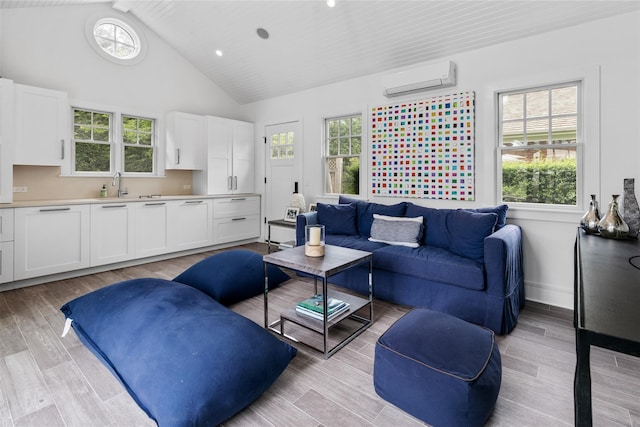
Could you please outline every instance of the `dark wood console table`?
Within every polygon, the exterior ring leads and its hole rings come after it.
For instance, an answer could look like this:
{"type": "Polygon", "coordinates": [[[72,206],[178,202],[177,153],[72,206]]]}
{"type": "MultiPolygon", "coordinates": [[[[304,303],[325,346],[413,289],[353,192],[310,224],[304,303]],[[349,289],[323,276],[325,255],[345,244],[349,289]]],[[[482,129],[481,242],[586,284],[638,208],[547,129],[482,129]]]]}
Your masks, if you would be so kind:
{"type": "Polygon", "coordinates": [[[574,382],[575,426],[592,426],[590,358],[590,346],[592,345],[640,357],[640,269],[636,268],[640,265],[640,240],[614,240],[587,234],[578,228],[575,250],[574,311],[574,326],[576,330],[576,349],[577,361],[574,382]]]}

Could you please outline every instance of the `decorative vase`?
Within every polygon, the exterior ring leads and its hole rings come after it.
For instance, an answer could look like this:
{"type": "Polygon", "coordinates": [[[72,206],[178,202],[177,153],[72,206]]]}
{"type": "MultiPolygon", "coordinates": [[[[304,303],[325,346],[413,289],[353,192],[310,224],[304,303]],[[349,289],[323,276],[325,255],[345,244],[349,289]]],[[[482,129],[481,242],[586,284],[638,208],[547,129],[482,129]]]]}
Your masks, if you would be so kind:
{"type": "Polygon", "coordinates": [[[298,208],[299,209],[299,213],[303,213],[306,212],[306,203],[303,194],[299,193],[298,192],[298,182],[295,182],[294,187],[294,192],[291,197],[289,204],[289,206],[298,208]]]}
{"type": "Polygon", "coordinates": [[[592,193],[589,210],[585,213],[581,219],[580,224],[581,228],[585,230],[586,233],[592,234],[596,234],[598,231],[598,224],[600,220],[600,214],[598,204],[596,200],[596,195],[592,193]]]}
{"type": "Polygon", "coordinates": [[[628,237],[637,238],[640,230],[640,209],[634,191],[634,178],[624,179],[623,210],[623,217],[629,228],[628,237]]]}
{"type": "Polygon", "coordinates": [[[603,217],[598,224],[598,231],[601,236],[614,239],[625,239],[629,231],[629,227],[622,218],[619,213],[617,200],[620,195],[612,195],[612,200],[609,204],[609,208],[607,213],[603,217]]]}

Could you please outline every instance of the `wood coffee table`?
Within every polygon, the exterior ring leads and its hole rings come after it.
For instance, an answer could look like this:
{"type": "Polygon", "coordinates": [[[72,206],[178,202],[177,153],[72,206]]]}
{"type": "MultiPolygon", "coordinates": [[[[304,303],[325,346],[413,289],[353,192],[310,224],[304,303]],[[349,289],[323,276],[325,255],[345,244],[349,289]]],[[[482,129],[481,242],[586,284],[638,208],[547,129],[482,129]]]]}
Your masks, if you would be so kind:
{"type": "Polygon", "coordinates": [[[264,327],[295,342],[300,342],[324,353],[326,359],[339,350],[367,329],[373,321],[373,311],[372,254],[368,252],[330,245],[326,245],[324,257],[309,257],[304,254],[304,245],[269,254],[263,256],[265,284],[264,297],[264,327]],[[341,300],[350,304],[349,309],[331,320],[327,320],[327,298],[323,298],[324,307],[323,314],[323,320],[318,320],[306,315],[296,312],[295,306],[283,311],[278,319],[270,323],[268,312],[268,296],[269,290],[267,270],[268,264],[293,270],[301,273],[305,273],[314,277],[315,293],[318,294],[318,278],[322,281],[322,295],[341,300]],[[327,280],[331,276],[363,263],[368,263],[368,295],[360,296],[335,290],[329,290],[327,280]],[[292,323],[322,336],[323,345],[322,350],[301,339],[285,333],[284,327],[286,322],[292,323]],[[348,320],[356,322],[356,326],[351,330],[333,346],[329,346],[329,335],[332,328],[348,320]]]}

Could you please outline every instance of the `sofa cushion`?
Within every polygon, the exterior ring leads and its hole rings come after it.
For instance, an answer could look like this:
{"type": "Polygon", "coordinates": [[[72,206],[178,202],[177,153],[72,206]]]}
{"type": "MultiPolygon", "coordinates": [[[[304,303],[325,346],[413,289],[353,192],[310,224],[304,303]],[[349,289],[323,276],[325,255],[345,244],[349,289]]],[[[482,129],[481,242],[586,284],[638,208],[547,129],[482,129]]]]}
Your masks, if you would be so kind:
{"type": "Polygon", "coordinates": [[[508,205],[504,204],[493,207],[487,207],[472,209],[465,209],[472,212],[485,213],[493,213],[497,214],[498,218],[494,231],[496,231],[500,229],[506,225],[506,218],[508,209],[508,205]]]}
{"type": "MultiPolygon", "coordinates": [[[[260,294],[264,292],[264,275],[262,255],[248,250],[231,250],[209,256],[186,270],[173,280],[198,289],[224,305],[230,305],[260,294]]],[[[274,265],[268,265],[267,273],[269,280],[269,287],[274,288],[291,277],[274,265]]]]}
{"type": "Polygon", "coordinates": [[[430,246],[421,246],[417,248],[411,248],[399,246],[387,246],[376,250],[373,254],[373,264],[376,269],[383,270],[438,282],[446,283],[460,287],[475,290],[481,290],[485,289],[484,269],[482,264],[473,260],[455,254],[447,250],[430,246]]]}
{"type": "Polygon", "coordinates": [[[397,245],[411,247],[418,247],[421,241],[423,224],[423,218],[420,216],[414,218],[404,217],[393,217],[377,214],[373,214],[374,220],[371,229],[371,234],[370,241],[386,243],[392,245],[397,245]]]}
{"type": "Polygon", "coordinates": [[[449,235],[449,250],[454,253],[480,262],[484,262],[484,239],[488,236],[493,233],[497,220],[497,214],[493,213],[477,213],[464,210],[452,211],[448,216],[446,229],[449,235]]]}
{"type": "Polygon", "coordinates": [[[331,245],[340,246],[348,248],[372,252],[381,248],[388,246],[387,244],[378,242],[373,242],[364,237],[357,235],[348,236],[346,235],[326,235],[325,243],[331,245]]]}
{"type": "Polygon", "coordinates": [[[422,216],[424,220],[424,227],[422,244],[445,249],[449,249],[449,239],[446,230],[446,221],[448,214],[452,211],[449,209],[437,209],[426,207],[416,205],[412,203],[408,203],[406,211],[406,216],[413,217],[422,216]]]}
{"type": "Polygon", "coordinates": [[[356,207],[351,204],[331,204],[317,203],[318,221],[319,223],[325,225],[325,234],[350,235],[357,235],[358,233],[356,219],[356,207]]]}

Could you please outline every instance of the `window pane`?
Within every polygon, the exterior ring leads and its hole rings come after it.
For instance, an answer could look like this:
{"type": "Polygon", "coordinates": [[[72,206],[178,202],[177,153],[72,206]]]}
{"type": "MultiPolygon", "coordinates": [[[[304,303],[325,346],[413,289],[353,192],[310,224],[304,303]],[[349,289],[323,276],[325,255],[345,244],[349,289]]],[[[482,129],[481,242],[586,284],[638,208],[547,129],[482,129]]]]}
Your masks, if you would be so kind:
{"type": "Polygon", "coordinates": [[[577,87],[575,86],[555,89],[551,90],[552,102],[552,115],[573,114],[577,114],[577,87]]]}
{"type": "Polygon", "coordinates": [[[132,146],[124,146],[124,172],[140,172],[149,173],[153,172],[153,149],[148,147],[132,146]]]}
{"type": "Polygon", "coordinates": [[[348,155],[352,153],[350,153],[349,142],[349,138],[343,137],[344,138],[340,138],[340,142],[339,153],[342,155],[348,155]]]}
{"type": "Polygon", "coordinates": [[[339,126],[339,131],[341,136],[349,135],[350,133],[350,121],[347,119],[342,119],[338,122],[340,122],[339,126]]]}
{"type": "Polygon", "coordinates": [[[338,136],[338,120],[329,120],[328,125],[329,130],[328,134],[329,138],[334,138],[338,136]]]}
{"type": "Polygon", "coordinates": [[[361,135],[361,118],[359,117],[353,117],[352,120],[351,127],[351,131],[352,135],[361,135]]]}
{"type": "Polygon", "coordinates": [[[108,128],[110,123],[110,114],[102,113],[93,113],[93,122],[94,126],[97,126],[104,127],[108,128]]]}
{"type": "Polygon", "coordinates": [[[329,155],[332,156],[338,155],[338,140],[337,138],[333,138],[329,140],[329,155]]]}
{"type": "Polygon", "coordinates": [[[503,151],[502,158],[502,200],[506,202],[520,202],[565,205],[576,205],[576,147],[567,148],[529,149],[522,149],[503,151]]]}
{"type": "Polygon", "coordinates": [[[88,111],[78,110],[74,110],[74,123],[79,124],[83,124],[90,125],[91,123],[91,117],[92,113],[88,111]]]}
{"type": "Polygon", "coordinates": [[[124,131],[123,134],[123,142],[126,144],[136,144],[137,142],[137,133],[134,131],[124,131]]]}
{"type": "Polygon", "coordinates": [[[91,127],[89,126],[85,126],[75,125],[74,128],[74,137],[75,139],[84,140],[90,140],[91,138],[91,127]]]}
{"type": "Polygon", "coordinates": [[[278,159],[279,155],[279,152],[277,147],[276,146],[272,146],[271,151],[271,158],[274,159],[278,159]]]}
{"type": "Polygon", "coordinates": [[[351,143],[351,154],[361,154],[361,138],[359,137],[353,137],[351,143]]]}
{"type": "Polygon", "coordinates": [[[540,91],[530,92],[526,94],[526,101],[527,117],[543,117],[549,115],[549,91],[547,90],[540,91]]]}
{"type": "Polygon", "coordinates": [[[123,128],[126,130],[131,130],[136,131],[137,129],[137,120],[136,118],[128,117],[123,117],[122,120],[123,124],[123,128]]]}
{"type": "Polygon", "coordinates": [[[524,118],[524,94],[515,94],[513,95],[507,95],[503,96],[503,120],[522,119],[524,118]]]}
{"type": "Polygon", "coordinates": [[[554,144],[571,143],[577,142],[577,117],[573,116],[567,116],[569,117],[553,118],[552,121],[552,136],[554,144]]]}
{"type": "Polygon", "coordinates": [[[105,142],[109,142],[109,131],[108,129],[104,129],[94,128],[93,136],[93,140],[96,141],[105,142]]]}
{"type": "Polygon", "coordinates": [[[359,187],[360,165],[359,157],[346,157],[344,158],[330,158],[326,160],[327,180],[326,184],[327,192],[333,194],[359,194],[359,187]]]}
{"type": "Polygon", "coordinates": [[[549,119],[533,119],[526,122],[526,139],[528,145],[535,144],[545,143],[549,141],[549,119]]]}
{"type": "Polygon", "coordinates": [[[152,144],[152,134],[148,133],[141,133],[138,135],[139,141],[138,139],[138,144],[142,145],[151,146],[152,144]]]}
{"type": "Polygon", "coordinates": [[[110,172],[110,145],[106,144],[87,143],[77,142],[75,144],[75,170],[82,172],[110,172]]]}
{"type": "Polygon", "coordinates": [[[287,145],[286,148],[286,158],[294,158],[294,147],[290,145],[287,145]]]}
{"type": "Polygon", "coordinates": [[[138,128],[140,132],[152,133],[152,127],[153,121],[148,119],[138,119],[138,128]]]}
{"type": "Polygon", "coordinates": [[[502,144],[505,146],[518,146],[523,145],[524,137],[524,121],[517,121],[515,122],[508,122],[503,124],[502,133],[503,131],[502,144]]]}
{"type": "Polygon", "coordinates": [[[294,133],[292,132],[288,132],[287,135],[287,144],[292,145],[294,144],[294,133]]]}

